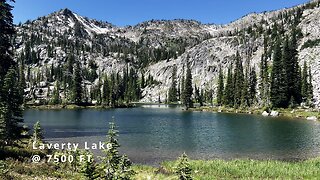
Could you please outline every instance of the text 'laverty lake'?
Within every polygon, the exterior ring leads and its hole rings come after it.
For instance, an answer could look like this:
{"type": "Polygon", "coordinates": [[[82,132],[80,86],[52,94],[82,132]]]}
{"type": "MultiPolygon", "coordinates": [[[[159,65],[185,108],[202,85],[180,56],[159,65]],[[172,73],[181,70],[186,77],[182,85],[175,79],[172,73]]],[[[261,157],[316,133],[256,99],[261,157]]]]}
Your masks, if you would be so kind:
{"type": "MultiPolygon", "coordinates": [[[[69,143],[71,142],[65,143],[37,143],[36,141],[34,142],[33,143],[33,149],[36,150],[46,150],[44,149],[53,150],[65,150],[76,151],[79,149],[80,145],[79,143],[69,143]]],[[[112,145],[110,144],[106,144],[103,142],[100,141],[96,143],[92,143],[84,142],[83,146],[85,150],[100,150],[111,149],[112,145]]]]}

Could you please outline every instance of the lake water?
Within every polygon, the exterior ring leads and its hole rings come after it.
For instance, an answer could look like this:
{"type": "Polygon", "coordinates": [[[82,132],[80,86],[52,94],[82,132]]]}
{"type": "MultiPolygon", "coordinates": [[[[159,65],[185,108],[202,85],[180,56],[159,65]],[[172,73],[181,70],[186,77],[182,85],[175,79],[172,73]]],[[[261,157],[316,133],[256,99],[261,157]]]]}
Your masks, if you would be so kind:
{"type": "Polygon", "coordinates": [[[82,144],[86,141],[90,143],[95,142],[104,141],[108,127],[108,123],[114,116],[119,130],[119,141],[121,145],[121,153],[126,153],[134,163],[148,164],[155,165],[162,161],[174,159],[184,152],[193,159],[213,159],[217,158],[224,159],[244,158],[263,159],[297,160],[315,157],[320,155],[320,123],[303,120],[265,117],[253,115],[204,112],[186,112],[178,107],[172,107],[151,105],[134,108],[124,109],[96,110],[94,109],[76,110],[26,110],[24,114],[25,122],[30,128],[38,120],[40,121],[45,133],[46,140],[52,142],[73,142],[82,144]]]}

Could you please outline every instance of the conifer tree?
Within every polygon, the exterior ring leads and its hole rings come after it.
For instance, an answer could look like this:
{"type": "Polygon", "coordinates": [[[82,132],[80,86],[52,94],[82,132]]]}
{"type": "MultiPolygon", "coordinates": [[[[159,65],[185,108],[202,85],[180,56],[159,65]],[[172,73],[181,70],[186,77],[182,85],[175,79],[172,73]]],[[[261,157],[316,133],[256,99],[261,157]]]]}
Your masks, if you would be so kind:
{"type": "Polygon", "coordinates": [[[3,86],[0,90],[1,94],[0,105],[0,132],[1,140],[6,144],[11,144],[15,141],[23,137],[22,133],[25,129],[21,125],[23,122],[22,114],[22,110],[21,106],[23,102],[18,85],[18,77],[16,71],[13,69],[9,69],[8,72],[4,78],[3,86]]]}
{"type": "Polygon", "coordinates": [[[142,89],[146,87],[144,74],[141,74],[141,80],[140,84],[141,88],[142,89]]]}
{"type": "Polygon", "coordinates": [[[53,94],[51,100],[51,104],[56,105],[61,103],[60,92],[60,85],[59,81],[56,81],[55,86],[53,92],[53,94]]]}
{"type": "Polygon", "coordinates": [[[188,109],[192,107],[193,107],[193,102],[192,97],[193,93],[192,82],[192,76],[190,66],[191,65],[187,64],[186,76],[184,86],[185,84],[184,89],[184,104],[186,107],[186,109],[188,109]]]}
{"type": "Polygon", "coordinates": [[[217,95],[217,103],[220,107],[222,104],[223,99],[224,87],[223,72],[221,67],[220,65],[219,72],[218,82],[217,95]]]}
{"type": "Polygon", "coordinates": [[[234,73],[234,107],[237,108],[241,105],[241,100],[243,88],[244,82],[244,78],[242,62],[239,52],[237,52],[236,57],[236,63],[234,73]]]}
{"type": "Polygon", "coordinates": [[[264,106],[269,106],[269,77],[267,60],[269,56],[270,52],[268,49],[268,42],[269,40],[267,35],[264,35],[264,52],[262,56],[261,55],[260,70],[260,84],[259,88],[260,92],[260,96],[262,103],[261,105],[264,106]]]}
{"type": "Polygon", "coordinates": [[[170,89],[169,87],[168,97],[168,101],[169,103],[176,102],[177,100],[177,85],[176,78],[177,68],[178,67],[174,66],[172,71],[172,75],[171,79],[172,81],[170,89]]]}
{"type": "MultiPolygon", "coordinates": [[[[0,54],[0,78],[1,82],[9,69],[11,67],[15,65],[15,63],[12,58],[12,54],[13,56],[12,50],[11,37],[15,34],[13,22],[13,17],[11,11],[13,7],[9,4],[7,0],[1,0],[0,3],[0,54]]],[[[13,0],[10,1],[14,2],[13,0]]],[[[1,88],[1,83],[0,85],[1,88]]]]}
{"type": "Polygon", "coordinates": [[[194,87],[194,98],[197,103],[200,103],[201,101],[200,89],[196,87],[198,86],[194,85],[195,89],[194,87]]]}
{"type": "Polygon", "coordinates": [[[32,135],[33,142],[38,143],[42,142],[43,138],[43,134],[41,126],[39,121],[38,121],[34,124],[33,129],[33,137],[32,135]]]}
{"type": "Polygon", "coordinates": [[[191,177],[192,171],[192,169],[191,169],[187,155],[184,152],[179,158],[177,162],[176,170],[176,174],[178,175],[179,180],[192,180],[192,175],[191,177]]]}
{"type": "Polygon", "coordinates": [[[130,179],[130,178],[134,173],[134,172],[131,168],[131,164],[132,164],[129,159],[125,156],[120,156],[119,153],[118,149],[120,146],[118,142],[117,135],[118,137],[118,131],[114,122],[110,122],[109,125],[107,140],[106,144],[107,148],[104,152],[106,157],[102,157],[102,162],[100,166],[100,168],[102,171],[100,175],[101,178],[110,180],[117,179],[130,179]]]}
{"type": "Polygon", "coordinates": [[[84,162],[80,162],[80,159],[77,159],[77,160],[80,164],[80,173],[84,176],[89,180],[93,180],[98,178],[98,175],[96,171],[96,162],[94,161],[93,154],[89,151],[80,151],[79,155],[75,157],[81,158],[80,157],[81,155],[86,157],[87,158],[84,162]]]}
{"type": "MultiPolygon", "coordinates": [[[[293,75],[291,79],[293,79],[292,88],[291,92],[293,97],[296,104],[300,104],[302,102],[301,89],[301,69],[299,65],[298,58],[298,54],[297,47],[298,49],[297,40],[299,36],[298,31],[295,26],[291,31],[291,37],[289,43],[290,54],[290,58],[292,63],[293,75]]],[[[290,89],[289,85],[288,88],[290,89]]],[[[300,15],[301,14],[297,15],[300,16],[300,15]]],[[[299,19],[301,18],[299,17],[298,17],[299,19]]]]}
{"type": "MultiPolygon", "coordinates": [[[[13,21],[13,17],[11,11],[13,7],[5,0],[1,0],[0,3],[0,68],[0,146],[7,144],[11,144],[14,140],[19,139],[23,128],[18,125],[23,122],[22,115],[21,104],[23,103],[21,95],[21,89],[18,89],[19,86],[18,81],[17,74],[14,69],[16,69],[17,64],[13,61],[12,54],[13,56],[12,48],[11,39],[15,33],[14,28],[13,21]]],[[[14,2],[13,0],[10,1],[14,2]]]]}
{"type": "Polygon", "coordinates": [[[67,83],[71,84],[71,79],[73,78],[71,78],[74,73],[74,69],[75,59],[74,55],[73,55],[70,53],[67,58],[67,68],[66,66],[67,70],[66,74],[67,78],[67,83]]]}
{"type": "Polygon", "coordinates": [[[255,68],[251,68],[249,78],[249,105],[252,106],[256,101],[256,92],[257,80],[255,68]]]}
{"type": "Polygon", "coordinates": [[[271,77],[270,99],[271,102],[273,107],[287,107],[288,105],[288,101],[287,90],[288,90],[287,86],[286,77],[286,73],[282,56],[280,43],[280,39],[278,37],[276,44],[274,48],[273,57],[273,63],[271,77]]]}
{"type": "Polygon", "coordinates": [[[80,65],[78,61],[75,66],[73,77],[73,102],[77,105],[81,105],[82,103],[82,95],[83,91],[82,86],[82,79],[80,65]]]}
{"type": "Polygon", "coordinates": [[[302,76],[301,74],[302,78],[301,83],[302,83],[301,87],[301,91],[303,102],[306,102],[308,95],[308,70],[306,61],[304,61],[303,69],[302,72],[302,76]]]}
{"type": "Polygon", "coordinates": [[[103,104],[108,106],[110,102],[110,90],[108,77],[109,76],[105,75],[103,83],[102,94],[102,100],[103,104]]]}
{"type": "Polygon", "coordinates": [[[285,37],[282,52],[282,57],[283,67],[285,70],[285,75],[287,86],[287,90],[286,94],[288,103],[291,98],[294,101],[292,102],[293,104],[295,99],[294,96],[294,85],[295,81],[294,76],[294,63],[290,53],[291,53],[290,51],[288,37],[285,37]]]}

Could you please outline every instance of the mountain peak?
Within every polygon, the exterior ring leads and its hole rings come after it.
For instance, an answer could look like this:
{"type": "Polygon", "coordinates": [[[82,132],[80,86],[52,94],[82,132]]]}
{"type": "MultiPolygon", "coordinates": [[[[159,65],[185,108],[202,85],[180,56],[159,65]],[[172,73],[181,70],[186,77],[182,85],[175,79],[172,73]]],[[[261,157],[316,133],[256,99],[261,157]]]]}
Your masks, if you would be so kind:
{"type": "Polygon", "coordinates": [[[61,14],[62,14],[67,16],[73,14],[73,13],[70,9],[66,8],[59,11],[61,14]]]}

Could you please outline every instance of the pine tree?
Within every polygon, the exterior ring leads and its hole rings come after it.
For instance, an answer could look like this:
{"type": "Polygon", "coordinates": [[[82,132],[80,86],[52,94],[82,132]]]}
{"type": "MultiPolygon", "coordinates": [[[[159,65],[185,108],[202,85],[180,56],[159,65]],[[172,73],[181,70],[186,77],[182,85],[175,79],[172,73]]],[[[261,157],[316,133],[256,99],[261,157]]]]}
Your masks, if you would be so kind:
{"type": "Polygon", "coordinates": [[[82,86],[82,82],[81,71],[79,62],[77,62],[75,66],[73,77],[73,102],[77,105],[81,105],[82,103],[82,95],[83,91],[82,86]]]}
{"type": "MultiPolygon", "coordinates": [[[[291,93],[294,98],[294,100],[296,104],[300,104],[302,102],[301,87],[301,69],[299,65],[298,58],[298,53],[297,49],[298,47],[297,42],[298,34],[298,30],[294,27],[291,32],[291,36],[289,44],[290,53],[290,57],[292,64],[293,75],[291,79],[292,79],[293,83],[290,84],[292,84],[291,93]]],[[[288,87],[290,91],[290,86],[288,86],[288,87]]],[[[297,15],[300,16],[300,15],[301,14],[297,15]]],[[[298,17],[299,19],[301,18],[299,17],[298,17]]]]}
{"type": "Polygon", "coordinates": [[[37,143],[37,144],[42,142],[43,138],[43,134],[41,126],[39,121],[38,121],[34,124],[33,129],[33,134],[32,138],[33,142],[37,143]]]}
{"type": "MultiPolygon", "coordinates": [[[[15,34],[13,22],[13,17],[11,11],[13,7],[5,0],[1,0],[0,3],[0,54],[0,84],[7,73],[10,67],[14,66],[16,63],[13,61],[12,56],[13,55],[12,50],[11,37],[15,34]]],[[[13,2],[15,1],[10,0],[13,2]]],[[[1,83],[0,86],[1,88],[1,83]]]]}
{"type": "Polygon", "coordinates": [[[104,78],[102,92],[102,101],[104,105],[109,106],[110,100],[110,90],[108,77],[107,74],[104,78]]]}
{"type": "Polygon", "coordinates": [[[56,81],[55,86],[53,92],[53,96],[52,94],[51,102],[49,102],[53,105],[61,104],[60,91],[60,85],[59,81],[56,81]]]}
{"type": "Polygon", "coordinates": [[[144,74],[141,74],[141,80],[140,84],[141,88],[142,89],[146,87],[144,74]]]}
{"type": "Polygon", "coordinates": [[[287,101],[288,101],[291,99],[293,99],[292,103],[294,103],[294,80],[296,80],[292,77],[294,77],[294,66],[290,53],[291,53],[290,50],[289,46],[288,37],[285,37],[285,38],[282,51],[282,56],[283,68],[284,68],[286,73],[285,76],[286,79],[285,80],[287,83],[287,93],[286,91],[287,101]]]}
{"type": "Polygon", "coordinates": [[[250,70],[249,81],[249,105],[252,106],[256,101],[256,92],[257,80],[255,68],[253,68],[250,70]]]}
{"type": "Polygon", "coordinates": [[[0,132],[1,140],[6,144],[11,144],[15,141],[23,137],[22,133],[25,129],[21,125],[23,122],[21,104],[22,106],[23,101],[18,85],[18,77],[16,71],[13,69],[9,69],[8,72],[4,78],[3,86],[0,90],[2,95],[0,101],[0,132]]]}
{"type": "Polygon", "coordinates": [[[221,66],[220,66],[218,81],[217,96],[217,103],[220,107],[222,105],[223,99],[224,87],[223,72],[221,66]]]}
{"type": "Polygon", "coordinates": [[[78,153],[80,154],[74,157],[78,157],[77,161],[79,162],[80,168],[80,173],[83,174],[84,177],[89,180],[93,180],[98,178],[98,175],[96,171],[96,162],[94,161],[93,154],[89,151],[81,151],[78,153]],[[81,162],[79,158],[82,157],[80,156],[87,158],[84,162],[81,162]]]}
{"type": "Polygon", "coordinates": [[[302,83],[301,87],[301,91],[303,102],[307,102],[306,101],[308,97],[308,87],[309,89],[308,84],[308,69],[306,61],[304,61],[303,69],[302,72],[302,76],[301,74],[302,78],[301,83],[302,83]]]}
{"type": "Polygon", "coordinates": [[[238,108],[241,104],[242,90],[243,92],[244,78],[242,62],[239,52],[237,52],[236,57],[236,64],[234,72],[234,108],[238,108]]]}
{"type": "Polygon", "coordinates": [[[269,85],[269,77],[267,60],[270,54],[268,50],[268,37],[266,34],[264,37],[264,53],[261,57],[260,68],[260,85],[259,83],[260,96],[262,103],[261,105],[264,107],[267,106],[269,106],[269,85]]]}
{"type": "Polygon", "coordinates": [[[170,89],[169,87],[168,98],[168,102],[171,103],[176,102],[177,100],[177,83],[176,78],[177,68],[178,67],[174,66],[172,71],[172,75],[171,79],[172,81],[170,89]]]}
{"type": "Polygon", "coordinates": [[[282,56],[280,43],[280,39],[278,37],[276,44],[274,48],[273,57],[273,64],[271,76],[271,77],[270,100],[272,104],[273,107],[282,107],[284,108],[288,106],[288,100],[287,91],[288,89],[286,80],[286,73],[282,56]]]}
{"type": "Polygon", "coordinates": [[[177,162],[176,170],[176,174],[178,175],[179,180],[192,180],[192,175],[191,177],[192,171],[192,169],[191,169],[187,155],[184,152],[179,158],[177,162]]]}
{"type": "Polygon", "coordinates": [[[204,91],[202,88],[200,91],[199,99],[198,100],[200,107],[204,105],[204,91]]]}
{"type": "Polygon", "coordinates": [[[119,149],[120,145],[118,142],[117,135],[118,137],[118,131],[115,124],[114,121],[109,123],[109,127],[106,145],[107,149],[103,151],[105,153],[105,157],[102,158],[102,162],[99,168],[103,171],[100,175],[101,178],[110,180],[117,179],[130,179],[130,178],[134,173],[134,172],[131,168],[131,163],[129,159],[125,156],[120,156],[119,154],[118,147],[119,149]]]}
{"type": "Polygon", "coordinates": [[[5,144],[11,144],[12,142],[20,137],[22,129],[19,125],[20,122],[23,122],[22,116],[21,105],[22,103],[21,90],[18,89],[17,78],[16,80],[17,75],[14,70],[17,64],[13,61],[12,54],[13,56],[12,49],[11,39],[15,33],[14,28],[13,21],[13,17],[11,11],[13,7],[5,0],[1,0],[0,3],[0,67],[0,147],[5,144]]]}
{"type": "Polygon", "coordinates": [[[184,85],[185,85],[184,88],[184,92],[183,90],[184,96],[184,104],[186,107],[186,109],[188,109],[192,107],[193,107],[193,102],[192,97],[193,93],[192,82],[192,77],[191,70],[189,64],[187,64],[186,77],[184,85]]]}
{"type": "Polygon", "coordinates": [[[73,67],[75,62],[75,58],[74,55],[73,55],[70,53],[67,58],[67,74],[70,76],[72,76],[74,68],[73,70],[73,67]]]}

